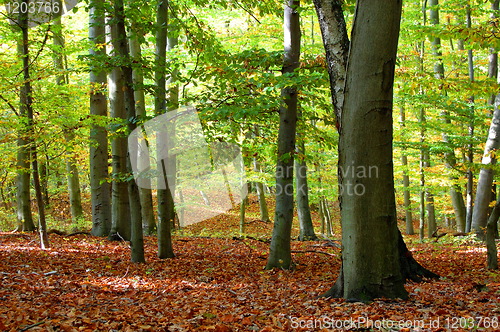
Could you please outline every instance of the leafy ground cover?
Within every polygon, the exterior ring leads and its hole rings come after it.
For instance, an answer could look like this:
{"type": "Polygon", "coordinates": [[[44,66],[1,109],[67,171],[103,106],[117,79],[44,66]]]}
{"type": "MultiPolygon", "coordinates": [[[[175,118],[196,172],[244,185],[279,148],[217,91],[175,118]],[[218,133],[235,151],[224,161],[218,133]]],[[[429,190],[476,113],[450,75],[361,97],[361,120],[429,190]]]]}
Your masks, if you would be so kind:
{"type": "Polygon", "coordinates": [[[379,299],[370,303],[349,303],[343,300],[316,298],[333,285],[340,263],[339,249],[326,241],[304,242],[294,241],[292,245],[296,269],[292,271],[264,271],[269,245],[263,239],[269,237],[271,225],[249,218],[248,231],[260,237],[244,238],[224,234],[223,229],[238,230],[238,218],[227,215],[194,225],[174,237],[175,259],[161,260],[156,257],[156,238],[146,237],[146,264],[130,264],[128,244],[84,235],[67,237],[51,234],[51,249],[40,251],[36,234],[0,233],[0,331],[276,331],[316,331],[325,330],[345,331],[439,331],[500,330],[500,273],[485,269],[485,248],[465,238],[446,237],[421,243],[410,236],[407,241],[415,257],[427,267],[443,276],[440,280],[406,284],[411,297],[408,301],[379,299]],[[218,238],[203,237],[211,228],[218,238]]]}

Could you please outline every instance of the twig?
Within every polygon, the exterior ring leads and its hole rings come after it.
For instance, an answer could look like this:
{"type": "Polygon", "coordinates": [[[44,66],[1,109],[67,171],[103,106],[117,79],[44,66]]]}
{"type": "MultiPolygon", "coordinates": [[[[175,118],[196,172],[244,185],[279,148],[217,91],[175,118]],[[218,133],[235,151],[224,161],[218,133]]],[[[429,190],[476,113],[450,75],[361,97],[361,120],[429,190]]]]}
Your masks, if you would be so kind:
{"type": "Polygon", "coordinates": [[[324,254],[330,256],[337,257],[337,255],[317,250],[293,250],[290,252],[295,253],[317,253],[324,254]]]}
{"type": "Polygon", "coordinates": [[[127,266],[127,268],[126,272],[123,276],[122,278],[125,278],[128,274],[129,270],[129,266],[127,266]]]}
{"type": "Polygon", "coordinates": [[[26,327],[19,329],[19,332],[27,331],[28,330],[37,326],[41,325],[45,323],[45,321],[42,321],[40,322],[26,326],[26,327]]]}

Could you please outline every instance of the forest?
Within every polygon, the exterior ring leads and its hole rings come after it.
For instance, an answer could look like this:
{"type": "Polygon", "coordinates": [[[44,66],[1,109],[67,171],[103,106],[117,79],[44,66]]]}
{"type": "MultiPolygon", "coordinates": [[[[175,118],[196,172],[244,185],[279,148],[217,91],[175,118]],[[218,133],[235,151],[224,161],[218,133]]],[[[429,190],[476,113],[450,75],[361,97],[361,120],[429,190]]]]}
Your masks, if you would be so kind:
{"type": "Polygon", "coordinates": [[[0,331],[500,331],[500,274],[498,267],[500,196],[496,151],[500,148],[500,96],[498,53],[500,49],[500,0],[156,0],[0,0],[0,155],[0,331]]]}

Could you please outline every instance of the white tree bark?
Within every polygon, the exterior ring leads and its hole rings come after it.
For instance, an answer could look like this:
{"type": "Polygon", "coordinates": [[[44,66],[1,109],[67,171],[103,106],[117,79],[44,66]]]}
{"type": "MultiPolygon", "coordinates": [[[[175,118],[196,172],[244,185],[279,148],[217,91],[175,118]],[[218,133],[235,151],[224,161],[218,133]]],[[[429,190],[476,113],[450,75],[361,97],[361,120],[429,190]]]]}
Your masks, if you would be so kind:
{"type": "Polygon", "coordinates": [[[493,169],[490,167],[496,163],[496,151],[500,146],[500,95],[497,95],[494,106],[495,107],[483,155],[482,162],[483,167],[480,169],[472,220],[472,229],[481,239],[485,239],[485,230],[488,219],[488,211],[492,196],[493,169]]]}

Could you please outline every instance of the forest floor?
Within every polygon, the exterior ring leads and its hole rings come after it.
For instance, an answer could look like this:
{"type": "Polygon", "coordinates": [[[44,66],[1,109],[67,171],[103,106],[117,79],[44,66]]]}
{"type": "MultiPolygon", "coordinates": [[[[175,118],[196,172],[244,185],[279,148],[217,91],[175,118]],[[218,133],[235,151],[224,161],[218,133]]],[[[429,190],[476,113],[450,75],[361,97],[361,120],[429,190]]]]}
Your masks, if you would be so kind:
{"type": "Polygon", "coordinates": [[[442,276],[441,280],[429,280],[422,283],[408,283],[409,300],[378,299],[370,303],[348,303],[343,300],[316,298],[333,285],[340,265],[340,250],[334,246],[327,246],[328,241],[292,242],[293,256],[296,267],[293,271],[263,270],[268,254],[272,225],[251,218],[257,207],[254,201],[246,229],[252,238],[238,237],[238,216],[229,214],[191,226],[174,236],[175,259],[160,260],[156,256],[156,238],[145,237],[146,264],[131,264],[128,242],[114,242],[86,235],[66,236],[50,235],[51,248],[40,250],[37,234],[0,233],[0,331],[295,331],[467,331],[471,330],[500,331],[500,272],[487,270],[485,247],[469,239],[449,236],[420,243],[416,237],[405,237],[414,257],[426,267],[442,276]]]}

